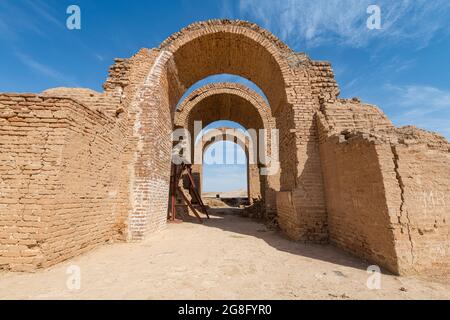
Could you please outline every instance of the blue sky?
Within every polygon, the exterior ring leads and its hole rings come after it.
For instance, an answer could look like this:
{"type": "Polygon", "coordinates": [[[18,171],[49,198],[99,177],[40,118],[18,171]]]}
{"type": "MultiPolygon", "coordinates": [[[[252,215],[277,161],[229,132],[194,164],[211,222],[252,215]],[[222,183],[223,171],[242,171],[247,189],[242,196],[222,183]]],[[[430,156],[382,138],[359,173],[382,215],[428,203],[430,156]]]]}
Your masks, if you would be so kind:
{"type": "MultiPolygon", "coordinates": [[[[379,105],[397,126],[410,124],[438,132],[450,139],[450,31],[450,1],[444,0],[425,1],[421,0],[338,0],[238,0],[234,1],[220,0],[213,1],[187,0],[159,1],[123,0],[70,0],[0,0],[0,92],[39,92],[47,88],[61,86],[86,87],[100,91],[114,57],[131,57],[140,47],[155,47],[168,36],[194,21],[216,18],[242,19],[255,22],[271,31],[296,51],[306,52],[313,59],[332,62],[343,97],[360,96],[363,101],[379,105]],[[69,31],[65,26],[66,8],[72,4],[80,5],[82,17],[82,29],[69,31]],[[367,8],[372,3],[381,7],[382,30],[366,29],[367,8]]],[[[232,185],[219,182],[218,168],[214,168],[211,190],[232,185]]],[[[202,82],[226,80],[244,82],[229,76],[219,76],[202,82]]],[[[242,176],[243,170],[234,168],[223,174],[242,176]]]]}

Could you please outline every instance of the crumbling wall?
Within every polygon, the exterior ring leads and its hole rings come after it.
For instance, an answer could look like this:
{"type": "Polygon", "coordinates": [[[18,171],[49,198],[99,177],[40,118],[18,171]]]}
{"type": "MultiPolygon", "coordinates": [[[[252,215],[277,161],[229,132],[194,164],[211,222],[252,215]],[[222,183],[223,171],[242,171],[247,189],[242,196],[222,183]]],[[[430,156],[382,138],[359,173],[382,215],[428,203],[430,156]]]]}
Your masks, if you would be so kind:
{"type": "Polygon", "coordinates": [[[340,247],[398,274],[445,274],[449,269],[449,205],[445,197],[449,194],[450,156],[450,145],[443,137],[414,128],[408,127],[399,129],[395,128],[377,107],[362,104],[356,100],[350,101],[343,100],[331,105],[324,104],[317,115],[321,146],[321,158],[324,174],[330,236],[330,241],[340,247]]]}
{"type": "Polygon", "coordinates": [[[290,193],[291,206],[285,206],[281,200],[288,197],[284,194],[277,196],[278,221],[281,229],[293,239],[321,243],[328,242],[327,214],[319,147],[319,137],[315,120],[315,113],[319,110],[321,101],[335,101],[339,92],[330,63],[324,62],[315,62],[302,53],[291,53],[285,57],[293,71],[287,79],[286,90],[290,104],[279,108],[276,115],[277,127],[280,131],[280,146],[281,172],[280,187],[282,193],[290,193]]]}
{"type": "Polygon", "coordinates": [[[338,133],[344,131],[357,131],[368,132],[387,131],[392,130],[394,126],[384,113],[377,106],[361,103],[357,97],[350,100],[344,99],[340,99],[330,102],[321,101],[320,112],[316,115],[322,119],[318,126],[324,126],[324,128],[319,128],[319,130],[325,130],[327,134],[338,133]]]}
{"type": "Polygon", "coordinates": [[[70,99],[55,98],[30,94],[0,94],[0,101],[1,176],[0,203],[0,267],[17,271],[31,271],[38,267],[45,267],[77,255],[107,241],[121,238],[125,231],[122,226],[127,212],[127,184],[120,155],[125,141],[125,128],[119,119],[110,118],[100,112],[92,110],[70,99]]]}
{"type": "Polygon", "coordinates": [[[289,191],[282,191],[276,193],[276,199],[277,211],[278,223],[281,229],[285,232],[287,236],[294,240],[305,240],[301,238],[301,228],[300,230],[301,221],[292,198],[292,193],[289,191]]]}
{"type": "Polygon", "coordinates": [[[256,202],[261,200],[262,198],[261,188],[260,169],[258,165],[256,164],[248,164],[247,177],[248,195],[250,203],[256,202]]]}
{"type": "Polygon", "coordinates": [[[62,87],[56,88],[48,89],[42,92],[43,96],[53,97],[66,98],[72,99],[78,102],[95,110],[114,115],[120,102],[120,97],[110,94],[104,93],[100,93],[90,89],[82,88],[69,88],[62,87]]]}

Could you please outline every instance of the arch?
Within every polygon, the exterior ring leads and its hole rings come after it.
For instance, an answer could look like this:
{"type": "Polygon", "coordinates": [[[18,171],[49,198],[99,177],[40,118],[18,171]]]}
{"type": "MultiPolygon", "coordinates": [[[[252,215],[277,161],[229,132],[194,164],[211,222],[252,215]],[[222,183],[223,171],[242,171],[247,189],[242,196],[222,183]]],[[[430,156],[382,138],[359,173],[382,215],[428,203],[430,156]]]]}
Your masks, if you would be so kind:
{"type": "Polygon", "coordinates": [[[167,38],[160,46],[160,50],[167,53],[166,57],[170,57],[176,67],[177,81],[176,85],[181,86],[181,90],[185,91],[198,81],[211,75],[227,73],[241,76],[255,83],[267,96],[270,104],[274,110],[288,101],[285,88],[290,69],[284,56],[293,52],[290,48],[268,31],[253,23],[237,20],[209,20],[204,22],[194,23],[167,38]]]}
{"type": "MultiPolygon", "coordinates": [[[[264,179],[261,178],[259,174],[259,164],[256,162],[255,143],[252,139],[252,137],[247,135],[243,132],[232,128],[223,127],[221,128],[217,128],[203,134],[202,135],[200,140],[196,143],[196,148],[201,150],[202,154],[202,159],[208,148],[214,144],[223,141],[230,141],[241,147],[244,151],[246,156],[247,178],[247,191],[249,203],[250,205],[255,201],[262,200],[265,192],[262,188],[264,185],[264,179]]],[[[203,176],[202,164],[193,164],[193,173],[196,178],[196,183],[200,190],[202,187],[202,174],[203,176]]]]}
{"type": "Polygon", "coordinates": [[[194,133],[194,121],[202,120],[202,129],[211,123],[220,120],[228,120],[236,122],[240,124],[247,129],[270,129],[274,128],[274,119],[272,118],[270,108],[266,101],[256,92],[242,85],[234,83],[213,83],[204,86],[194,91],[183,100],[175,113],[174,126],[188,129],[191,134],[194,133]]]}
{"type": "MultiPolygon", "coordinates": [[[[275,128],[275,120],[271,115],[269,106],[264,98],[254,91],[242,85],[234,83],[213,83],[204,86],[194,91],[184,99],[178,108],[175,115],[174,124],[175,129],[179,127],[187,129],[191,137],[191,145],[195,146],[196,139],[201,129],[216,121],[223,120],[228,120],[238,123],[248,130],[253,129],[251,133],[254,137],[253,141],[254,149],[255,163],[258,161],[265,163],[260,157],[263,156],[267,161],[266,156],[271,157],[271,130],[275,128]],[[202,121],[202,127],[197,129],[194,125],[196,121],[202,121]],[[258,151],[261,146],[265,146],[264,155],[258,151]],[[258,132],[262,129],[266,129],[266,132],[258,132]]],[[[195,148],[191,148],[191,159],[195,160],[195,148]]]]}
{"type": "MultiPolygon", "coordinates": [[[[297,56],[284,44],[269,32],[253,24],[241,21],[212,20],[205,22],[195,23],[173,35],[163,42],[159,49],[152,50],[149,57],[153,62],[145,79],[130,103],[129,115],[134,124],[131,151],[132,164],[129,172],[131,209],[129,228],[130,238],[140,240],[147,233],[165,227],[169,188],[172,144],[170,139],[173,127],[176,107],[183,94],[196,82],[211,75],[227,73],[241,76],[255,83],[264,93],[268,99],[272,115],[293,105],[287,101],[294,97],[292,85],[293,74],[292,66],[297,56]]],[[[284,123],[280,130],[287,140],[282,147],[292,151],[295,147],[295,140],[291,138],[293,114],[282,111],[280,121],[284,123]]],[[[296,165],[292,155],[286,155],[293,159],[288,165],[296,165]]],[[[272,189],[274,195],[279,188],[272,189]]],[[[287,170],[285,174],[292,175],[287,170]]]]}

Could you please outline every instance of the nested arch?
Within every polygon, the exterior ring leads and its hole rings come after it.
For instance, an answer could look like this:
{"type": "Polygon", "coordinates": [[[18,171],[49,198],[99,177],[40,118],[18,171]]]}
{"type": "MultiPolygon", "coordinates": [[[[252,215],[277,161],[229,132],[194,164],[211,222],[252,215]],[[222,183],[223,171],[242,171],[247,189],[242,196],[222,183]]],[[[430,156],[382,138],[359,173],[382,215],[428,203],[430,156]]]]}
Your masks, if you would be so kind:
{"type": "Polygon", "coordinates": [[[227,141],[235,143],[239,145],[244,151],[247,157],[247,161],[250,163],[256,164],[255,149],[255,144],[251,136],[246,135],[245,133],[238,129],[223,127],[221,128],[213,129],[207,132],[202,135],[200,140],[196,144],[196,148],[202,151],[202,155],[204,155],[207,149],[212,145],[218,142],[227,141]]]}
{"type": "Polygon", "coordinates": [[[129,113],[133,119],[132,158],[133,164],[130,168],[130,196],[132,211],[130,218],[130,234],[133,239],[140,239],[147,232],[165,227],[170,179],[173,120],[176,107],[184,93],[194,84],[200,80],[215,74],[234,74],[248,79],[256,84],[264,93],[268,100],[272,114],[287,106],[287,83],[292,76],[292,71],[286,58],[292,51],[268,31],[248,22],[221,20],[212,20],[207,22],[195,23],[173,35],[163,42],[159,49],[152,51],[154,61],[149,72],[130,104],[131,108],[129,113]]]}
{"type": "MultiPolygon", "coordinates": [[[[270,113],[270,109],[265,99],[261,97],[258,93],[242,85],[234,83],[213,83],[204,86],[194,91],[183,100],[176,111],[175,118],[175,127],[182,127],[189,131],[191,138],[191,145],[194,145],[198,134],[198,129],[202,129],[206,127],[210,124],[220,120],[228,120],[238,123],[248,130],[253,129],[252,134],[255,141],[254,148],[257,160],[260,146],[268,147],[266,155],[270,157],[270,151],[271,131],[274,127],[274,120],[270,113]],[[201,128],[195,127],[195,121],[201,122],[201,128]],[[261,129],[266,129],[266,132],[260,132],[261,129]],[[259,139],[264,136],[264,140],[259,139]]],[[[191,159],[195,159],[194,148],[192,148],[192,152],[191,159]]]]}

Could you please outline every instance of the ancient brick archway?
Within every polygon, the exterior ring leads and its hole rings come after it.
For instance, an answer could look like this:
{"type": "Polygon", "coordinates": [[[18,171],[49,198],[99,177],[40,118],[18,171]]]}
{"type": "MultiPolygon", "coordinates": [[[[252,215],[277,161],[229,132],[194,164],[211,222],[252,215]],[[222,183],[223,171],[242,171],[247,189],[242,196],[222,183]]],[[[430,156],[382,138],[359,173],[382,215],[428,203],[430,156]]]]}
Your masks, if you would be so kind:
{"type": "MultiPolygon", "coordinates": [[[[178,101],[187,89],[200,80],[214,74],[226,73],[242,76],[254,82],[263,90],[268,99],[273,115],[289,106],[287,80],[292,74],[285,55],[291,52],[289,48],[268,32],[253,24],[240,21],[213,20],[205,23],[194,24],[171,36],[156,50],[152,66],[135,102],[135,133],[138,147],[132,156],[136,160],[130,181],[133,181],[132,196],[132,214],[130,218],[130,234],[133,239],[140,239],[147,231],[164,226],[167,206],[160,195],[168,191],[168,175],[170,168],[170,149],[171,119],[178,101]],[[158,150],[168,150],[157,154],[149,152],[155,147],[149,136],[157,137],[158,150]],[[159,170],[150,170],[157,165],[159,170]]],[[[284,147],[293,149],[295,142],[290,131],[294,116],[284,119],[288,114],[282,113],[278,126],[280,135],[284,135],[284,147]]],[[[285,161],[286,168],[295,162],[285,161]]]]}
{"type": "MultiPolygon", "coordinates": [[[[249,171],[252,175],[250,183],[252,190],[258,189],[263,185],[263,192],[250,192],[250,201],[256,200],[264,195],[264,204],[268,215],[275,215],[275,191],[279,183],[279,173],[268,175],[260,175],[258,168],[274,165],[270,162],[271,132],[275,127],[275,120],[272,116],[270,108],[264,98],[254,91],[242,85],[234,83],[213,83],[195,90],[184,99],[176,110],[174,124],[175,128],[186,128],[191,134],[191,142],[194,146],[198,133],[194,125],[195,120],[201,122],[199,130],[218,120],[228,120],[238,123],[248,130],[251,130],[255,153],[251,155],[256,159],[249,165],[249,171]],[[258,180],[253,176],[257,174],[258,180]]],[[[191,148],[192,154],[191,159],[195,160],[194,152],[196,148],[191,148]]],[[[194,170],[201,169],[194,164],[194,170]]]]}

